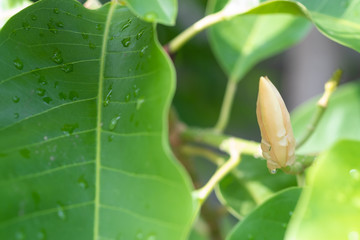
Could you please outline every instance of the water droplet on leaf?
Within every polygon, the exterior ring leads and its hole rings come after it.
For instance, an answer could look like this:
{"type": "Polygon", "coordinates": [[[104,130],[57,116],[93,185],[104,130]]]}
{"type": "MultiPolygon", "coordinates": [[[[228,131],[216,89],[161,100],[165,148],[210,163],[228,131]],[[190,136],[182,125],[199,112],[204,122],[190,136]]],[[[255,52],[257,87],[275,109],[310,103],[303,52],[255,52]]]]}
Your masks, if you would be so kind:
{"type": "Polygon", "coordinates": [[[31,20],[36,21],[37,20],[37,16],[33,14],[30,16],[31,20]]]}
{"type": "Polygon", "coordinates": [[[91,49],[95,49],[96,47],[96,45],[91,42],[89,42],[89,48],[91,49]]]}
{"type": "Polygon", "coordinates": [[[276,174],[277,172],[277,170],[275,169],[271,169],[270,172],[272,174],[276,174]]]}
{"type": "Polygon", "coordinates": [[[60,91],[59,96],[60,100],[66,100],[67,97],[65,93],[61,92],[60,91]]]}
{"type": "Polygon", "coordinates": [[[61,11],[57,8],[54,8],[53,11],[55,14],[59,14],[60,12],[61,11]]]}
{"type": "Polygon", "coordinates": [[[79,127],[78,123],[74,123],[76,124],[64,124],[62,128],[61,129],[61,130],[64,134],[69,136],[70,135],[74,132],[75,129],[79,128],[79,127]]]}
{"type": "Polygon", "coordinates": [[[85,39],[85,40],[89,38],[89,35],[88,34],[83,32],[82,34],[81,34],[83,39],[85,39]]]}
{"type": "Polygon", "coordinates": [[[77,100],[79,98],[79,94],[75,91],[70,91],[69,94],[69,99],[73,101],[77,100]]]}
{"type": "Polygon", "coordinates": [[[72,72],[73,70],[73,64],[62,64],[61,66],[61,70],[65,72],[66,73],[72,72]]]}
{"type": "Polygon", "coordinates": [[[126,38],[125,38],[121,41],[123,46],[126,47],[128,47],[130,44],[130,39],[132,38],[128,37],[126,38]]]}
{"type": "Polygon", "coordinates": [[[136,106],[136,110],[139,110],[144,102],[145,100],[143,98],[139,98],[137,101],[136,106]]]}
{"type": "Polygon", "coordinates": [[[120,118],[120,114],[116,115],[110,122],[109,126],[109,130],[112,131],[114,130],[118,122],[121,117],[120,118]]]}
{"type": "Polygon", "coordinates": [[[17,96],[14,96],[12,99],[12,100],[14,103],[18,103],[20,100],[21,99],[17,96]]]}
{"type": "Polygon", "coordinates": [[[129,19],[128,20],[122,27],[121,31],[123,31],[130,26],[130,25],[132,21],[133,20],[129,19]]]}
{"type": "Polygon", "coordinates": [[[51,100],[52,101],[54,100],[50,97],[45,97],[42,99],[46,104],[50,104],[51,100]]]}
{"type": "Polygon", "coordinates": [[[81,175],[77,181],[80,187],[84,189],[87,189],[88,187],[88,183],[85,179],[83,175],[82,176],[81,175]]]}
{"type": "Polygon", "coordinates": [[[13,60],[13,63],[16,68],[20,70],[24,69],[23,68],[23,62],[18,58],[17,58],[13,60]]]}
{"type": "Polygon", "coordinates": [[[129,94],[128,93],[125,97],[125,102],[129,102],[131,98],[131,95],[129,94]]]}
{"type": "Polygon", "coordinates": [[[104,107],[108,106],[110,103],[112,95],[112,86],[110,86],[108,90],[108,92],[105,98],[104,102],[103,106],[104,104],[104,107]]]}
{"type": "Polygon", "coordinates": [[[102,30],[102,25],[100,24],[96,24],[96,29],[100,31],[102,30]]]}
{"type": "Polygon", "coordinates": [[[54,62],[58,64],[61,64],[63,61],[62,54],[60,50],[55,50],[52,57],[51,58],[53,61],[54,62]]]}
{"type": "Polygon", "coordinates": [[[63,204],[62,205],[59,201],[57,204],[57,213],[58,217],[62,220],[66,220],[66,216],[63,204]]]}
{"type": "Polygon", "coordinates": [[[44,96],[46,92],[46,90],[41,88],[37,88],[39,89],[36,89],[36,94],[39,96],[44,96]]]}
{"type": "Polygon", "coordinates": [[[42,240],[46,240],[46,231],[43,229],[41,229],[37,234],[37,239],[42,240]]]}
{"type": "Polygon", "coordinates": [[[14,118],[17,119],[18,119],[20,115],[18,114],[20,113],[14,113],[14,118]]]}
{"type": "Polygon", "coordinates": [[[62,28],[64,27],[64,23],[62,22],[58,22],[57,21],[56,26],[62,28]]]}
{"type": "Polygon", "coordinates": [[[23,28],[27,31],[31,28],[29,23],[27,22],[23,22],[22,25],[23,28]]]}
{"type": "Polygon", "coordinates": [[[142,36],[145,30],[146,29],[142,29],[136,36],[136,39],[139,40],[142,36]]]}

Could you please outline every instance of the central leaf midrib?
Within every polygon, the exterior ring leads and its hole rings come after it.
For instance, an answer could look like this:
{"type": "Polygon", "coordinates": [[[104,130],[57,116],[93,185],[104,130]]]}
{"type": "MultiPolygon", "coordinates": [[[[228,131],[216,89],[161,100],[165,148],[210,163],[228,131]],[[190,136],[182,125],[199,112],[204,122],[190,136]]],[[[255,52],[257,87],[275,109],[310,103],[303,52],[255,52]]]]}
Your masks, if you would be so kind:
{"type": "Polygon", "coordinates": [[[116,3],[112,1],[110,4],[110,8],[107,16],[104,33],[102,46],[100,60],[99,79],[99,83],[97,101],[97,113],[96,136],[96,146],[95,175],[95,190],[94,213],[94,228],[93,235],[94,233],[93,239],[97,240],[99,233],[99,221],[100,199],[100,179],[101,157],[101,136],[102,114],[102,110],[103,88],[104,77],[105,65],[105,55],[106,55],[109,32],[112,16],[116,7],[116,3]]]}

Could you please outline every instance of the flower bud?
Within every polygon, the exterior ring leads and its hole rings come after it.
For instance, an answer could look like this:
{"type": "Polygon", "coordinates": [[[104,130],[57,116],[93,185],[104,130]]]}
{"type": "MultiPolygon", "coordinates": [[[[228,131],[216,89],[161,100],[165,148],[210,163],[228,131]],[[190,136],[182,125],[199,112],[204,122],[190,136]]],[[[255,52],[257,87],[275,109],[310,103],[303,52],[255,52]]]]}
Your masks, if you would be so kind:
{"type": "Polygon", "coordinates": [[[281,168],[293,164],[295,160],[294,154],[295,150],[295,141],[291,124],[289,113],[281,96],[275,87],[267,77],[260,77],[259,90],[257,102],[257,108],[256,110],[258,123],[260,128],[262,138],[261,143],[261,147],[263,156],[267,161],[267,167],[272,173],[276,172],[276,168],[281,168]]]}

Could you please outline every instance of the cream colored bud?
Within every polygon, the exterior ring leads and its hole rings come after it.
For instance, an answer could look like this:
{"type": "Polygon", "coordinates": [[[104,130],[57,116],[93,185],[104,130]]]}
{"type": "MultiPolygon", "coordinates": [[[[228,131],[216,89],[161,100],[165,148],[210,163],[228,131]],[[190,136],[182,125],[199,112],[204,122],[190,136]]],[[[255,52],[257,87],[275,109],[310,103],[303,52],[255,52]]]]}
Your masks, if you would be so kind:
{"type": "Polygon", "coordinates": [[[263,156],[267,161],[267,166],[270,171],[273,172],[278,168],[285,167],[294,163],[295,159],[294,155],[295,149],[295,141],[291,124],[289,113],[281,96],[275,87],[267,77],[260,77],[259,90],[257,102],[257,108],[256,110],[258,123],[260,128],[262,138],[261,147],[263,156]]]}

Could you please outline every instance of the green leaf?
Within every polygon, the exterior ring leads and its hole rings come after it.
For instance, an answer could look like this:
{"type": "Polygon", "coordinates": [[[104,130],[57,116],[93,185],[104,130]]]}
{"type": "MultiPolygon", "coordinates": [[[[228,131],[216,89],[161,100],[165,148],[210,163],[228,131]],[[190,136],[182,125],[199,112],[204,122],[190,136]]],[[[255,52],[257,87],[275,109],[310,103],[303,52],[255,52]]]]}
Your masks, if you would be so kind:
{"type": "Polygon", "coordinates": [[[145,0],[147,1],[141,0],[124,0],[127,4],[130,9],[137,15],[142,18],[146,21],[153,22],[158,22],[167,25],[174,25],[176,20],[177,12],[177,0],[145,0]]]}
{"type": "Polygon", "coordinates": [[[292,186],[296,186],[296,178],[292,175],[288,175],[280,171],[274,175],[270,174],[266,166],[265,160],[245,155],[236,169],[225,177],[219,184],[219,188],[217,190],[217,194],[221,202],[230,209],[231,212],[236,216],[240,217],[249,214],[254,208],[262,203],[276,192],[292,186]]]}
{"type": "MultiPolygon", "coordinates": [[[[313,153],[320,152],[328,148],[340,139],[349,139],[360,140],[360,81],[342,85],[333,95],[330,100],[327,108],[319,124],[313,134],[309,139],[296,153],[313,153]]],[[[295,137],[299,138],[306,132],[311,120],[315,113],[317,107],[316,103],[319,97],[316,97],[297,108],[291,115],[292,124],[295,137]]]]}
{"type": "Polygon", "coordinates": [[[320,155],[315,166],[311,168],[307,178],[309,186],[305,189],[300,198],[299,203],[295,211],[285,238],[294,240],[299,239],[315,240],[322,239],[359,239],[360,231],[360,152],[360,142],[347,140],[339,142],[326,152],[320,155]]]}
{"type": "Polygon", "coordinates": [[[28,0],[1,0],[0,5],[0,30],[2,27],[10,17],[14,15],[21,10],[26,7],[30,5],[32,2],[28,0]]]}
{"type": "Polygon", "coordinates": [[[11,19],[0,32],[0,200],[0,239],[42,239],[61,240],[68,239],[85,240],[132,239],[136,238],[183,239],[187,236],[192,215],[191,186],[182,169],[171,157],[167,137],[167,115],[174,88],[175,72],[169,60],[157,41],[153,24],[144,22],[135,17],[128,9],[115,3],[110,3],[95,11],[86,10],[79,2],[71,0],[43,0],[22,11],[11,19]]]}
{"type": "Polygon", "coordinates": [[[276,195],[265,202],[244,219],[236,225],[232,232],[228,235],[227,240],[251,239],[274,240],[280,240],[284,239],[286,228],[301,193],[301,188],[291,188],[280,192],[276,195]]]}
{"type": "MultiPolygon", "coordinates": [[[[222,22],[212,27],[209,32],[211,46],[218,60],[226,72],[232,80],[237,81],[241,79],[251,68],[259,62],[280,52],[285,50],[299,41],[308,33],[309,25],[306,19],[300,18],[296,16],[280,14],[264,15],[243,15],[240,10],[239,16],[235,17],[230,20],[222,22]]],[[[212,13],[221,10],[228,0],[214,0],[214,7],[210,9],[212,13]]],[[[230,1],[232,10],[243,7],[244,1],[230,1]]],[[[247,0],[246,2],[254,2],[247,0]]]]}
{"type": "MultiPolygon", "coordinates": [[[[335,1],[330,0],[318,1],[307,0],[295,1],[279,1],[264,1],[259,5],[247,11],[244,8],[243,11],[223,11],[223,17],[232,19],[230,20],[221,22],[210,29],[210,40],[212,48],[220,63],[232,80],[237,81],[243,77],[247,72],[251,68],[258,62],[279,52],[289,47],[300,40],[306,34],[308,27],[304,19],[297,18],[297,16],[306,17],[327,37],[343,45],[354,49],[360,52],[360,46],[358,36],[360,25],[358,14],[360,10],[360,2],[357,0],[335,1]]],[[[220,11],[228,1],[224,0],[214,0],[213,8],[210,7],[211,12],[220,11]]],[[[240,7],[242,5],[241,1],[232,0],[231,2],[239,3],[240,7]]],[[[248,0],[250,3],[255,1],[248,0]]]]}

